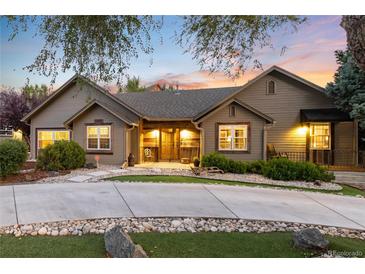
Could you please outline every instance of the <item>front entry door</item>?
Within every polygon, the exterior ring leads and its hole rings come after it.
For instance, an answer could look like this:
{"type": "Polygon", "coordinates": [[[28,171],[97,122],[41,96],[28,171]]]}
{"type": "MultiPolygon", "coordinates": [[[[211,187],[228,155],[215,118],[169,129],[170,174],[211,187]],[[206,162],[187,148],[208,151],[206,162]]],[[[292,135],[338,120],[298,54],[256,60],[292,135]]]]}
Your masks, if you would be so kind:
{"type": "Polygon", "coordinates": [[[160,160],[165,161],[177,160],[178,158],[176,146],[178,142],[177,141],[175,137],[176,135],[175,129],[171,128],[163,128],[165,129],[161,129],[161,147],[160,160]]]}

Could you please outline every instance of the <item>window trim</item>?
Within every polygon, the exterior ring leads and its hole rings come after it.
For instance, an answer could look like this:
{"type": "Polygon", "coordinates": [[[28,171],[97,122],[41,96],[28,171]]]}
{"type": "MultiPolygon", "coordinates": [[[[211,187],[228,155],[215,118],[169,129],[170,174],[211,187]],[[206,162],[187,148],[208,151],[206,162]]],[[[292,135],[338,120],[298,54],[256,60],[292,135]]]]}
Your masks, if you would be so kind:
{"type": "Polygon", "coordinates": [[[111,125],[109,124],[94,124],[90,125],[86,125],[86,148],[88,152],[93,151],[111,151],[112,149],[112,138],[111,125]],[[100,148],[100,127],[108,127],[109,129],[109,148],[100,148]],[[88,129],[92,127],[96,127],[98,129],[97,132],[97,148],[89,148],[89,144],[88,129]]]}
{"type": "Polygon", "coordinates": [[[266,94],[269,95],[274,95],[276,94],[277,86],[276,81],[271,79],[272,80],[267,80],[266,87],[266,94]],[[274,84],[274,92],[272,93],[269,92],[269,86],[270,82],[273,82],[274,84]]]}
{"type": "Polygon", "coordinates": [[[251,126],[250,122],[229,122],[225,123],[216,123],[216,151],[226,153],[250,153],[251,149],[251,126]],[[229,127],[236,126],[246,126],[247,130],[247,136],[246,141],[247,139],[247,144],[245,149],[232,149],[232,143],[234,142],[231,142],[231,148],[229,149],[221,149],[220,146],[219,142],[220,136],[220,130],[219,130],[221,126],[231,126],[229,127]]]}
{"type": "Polygon", "coordinates": [[[2,127],[4,128],[0,128],[0,132],[5,132],[2,134],[0,134],[0,137],[12,137],[13,135],[13,129],[10,127],[2,127]],[[9,133],[11,134],[6,134],[6,132],[9,133]]]}
{"type": "MultiPolygon", "coordinates": [[[[311,122],[309,125],[309,146],[310,150],[331,150],[332,144],[332,138],[331,134],[332,130],[332,124],[329,122],[311,122]],[[329,136],[328,144],[328,148],[316,148],[312,146],[312,134],[311,136],[312,129],[312,125],[326,125],[329,127],[328,130],[329,131],[328,138],[329,136]]],[[[318,135],[321,136],[328,136],[326,135],[318,135]]]]}
{"type": "Polygon", "coordinates": [[[53,132],[52,135],[52,139],[53,143],[55,142],[54,137],[54,132],[58,132],[63,131],[69,132],[69,136],[68,141],[72,140],[72,134],[71,130],[63,128],[37,128],[36,131],[36,149],[37,151],[41,149],[39,145],[39,140],[40,142],[39,136],[39,132],[44,131],[48,131],[53,132]]]}

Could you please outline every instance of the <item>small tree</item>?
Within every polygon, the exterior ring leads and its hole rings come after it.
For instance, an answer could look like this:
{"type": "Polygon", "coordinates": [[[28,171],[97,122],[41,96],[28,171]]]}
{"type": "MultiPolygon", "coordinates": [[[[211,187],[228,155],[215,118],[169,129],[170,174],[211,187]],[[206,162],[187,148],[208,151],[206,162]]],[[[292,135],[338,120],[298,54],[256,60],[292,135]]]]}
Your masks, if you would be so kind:
{"type": "Polygon", "coordinates": [[[342,110],[349,113],[352,118],[358,119],[359,125],[362,129],[365,129],[365,73],[356,63],[349,51],[336,51],[335,54],[339,66],[334,76],[334,81],[327,84],[326,89],[328,95],[334,98],[336,106],[342,110]]]}
{"type": "Polygon", "coordinates": [[[141,86],[140,80],[139,77],[133,77],[129,79],[128,78],[127,84],[123,87],[125,88],[119,89],[119,92],[124,92],[122,91],[131,92],[141,92],[145,90],[145,86],[141,86]]]}

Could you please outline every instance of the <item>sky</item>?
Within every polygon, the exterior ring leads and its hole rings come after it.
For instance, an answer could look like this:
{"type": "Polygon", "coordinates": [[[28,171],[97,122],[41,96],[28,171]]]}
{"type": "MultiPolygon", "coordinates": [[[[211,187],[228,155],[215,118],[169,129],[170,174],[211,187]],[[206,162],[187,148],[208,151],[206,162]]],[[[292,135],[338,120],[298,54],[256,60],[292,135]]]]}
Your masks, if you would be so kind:
{"type": "MultiPolygon", "coordinates": [[[[307,22],[299,26],[297,32],[291,33],[284,30],[277,32],[272,35],[273,48],[266,48],[258,53],[259,57],[264,69],[268,68],[273,65],[277,65],[321,86],[325,86],[327,82],[332,81],[337,65],[333,51],[346,48],[346,37],[345,32],[340,26],[341,16],[309,16],[307,22]],[[281,55],[282,47],[286,48],[285,53],[281,55]]],[[[181,25],[181,18],[174,16],[165,16],[163,27],[160,34],[154,33],[152,37],[153,54],[149,55],[141,54],[137,59],[133,60],[127,74],[139,77],[144,85],[148,86],[158,82],[165,82],[178,85],[182,89],[234,86],[242,85],[260,73],[260,70],[247,70],[243,76],[237,79],[231,79],[222,72],[212,74],[208,71],[202,70],[189,53],[184,54],[184,50],[174,42],[173,38],[175,31],[181,25]]],[[[30,84],[50,84],[51,78],[27,72],[23,67],[31,64],[43,45],[42,37],[34,36],[36,29],[31,27],[28,32],[23,32],[12,41],[8,41],[9,31],[5,19],[1,17],[0,22],[0,85],[9,87],[20,88],[25,84],[28,78],[30,84]]],[[[60,86],[74,75],[74,71],[68,71],[58,76],[53,88],[60,86]]],[[[111,91],[115,91],[115,85],[111,82],[108,86],[111,91]]]]}

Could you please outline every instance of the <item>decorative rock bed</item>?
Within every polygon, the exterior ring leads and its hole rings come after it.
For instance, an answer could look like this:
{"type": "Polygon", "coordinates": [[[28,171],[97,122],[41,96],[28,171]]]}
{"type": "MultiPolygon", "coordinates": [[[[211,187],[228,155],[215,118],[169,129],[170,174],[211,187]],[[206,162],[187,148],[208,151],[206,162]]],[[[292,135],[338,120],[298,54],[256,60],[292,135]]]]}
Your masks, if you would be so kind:
{"type": "Polygon", "coordinates": [[[190,169],[171,169],[163,168],[165,169],[153,168],[140,168],[136,167],[124,169],[121,169],[117,166],[100,166],[99,168],[94,170],[86,169],[80,169],[72,171],[70,174],[63,176],[41,179],[35,183],[60,183],[71,182],[68,180],[73,177],[86,175],[96,171],[101,171],[108,172],[108,174],[97,176],[89,176],[92,177],[84,182],[96,182],[111,177],[125,175],[148,175],[187,176],[210,179],[231,181],[261,184],[276,186],[284,186],[305,188],[321,190],[341,190],[342,188],[339,184],[323,182],[319,184],[315,182],[295,181],[285,181],[273,180],[257,174],[235,174],[231,173],[219,174],[213,174],[197,176],[193,175],[190,169]]]}
{"type": "Polygon", "coordinates": [[[336,236],[360,239],[365,241],[365,230],[355,230],[342,228],[317,225],[281,222],[261,221],[253,221],[241,219],[194,218],[106,218],[102,219],[52,222],[22,225],[17,225],[4,227],[0,227],[0,235],[13,235],[17,237],[25,236],[29,235],[34,236],[40,235],[59,236],[91,234],[102,234],[119,224],[125,232],[130,233],[155,232],[164,233],[192,232],[190,233],[201,232],[253,232],[257,233],[276,232],[295,232],[307,228],[317,228],[323,234],[331,236],[336,236]]]}

